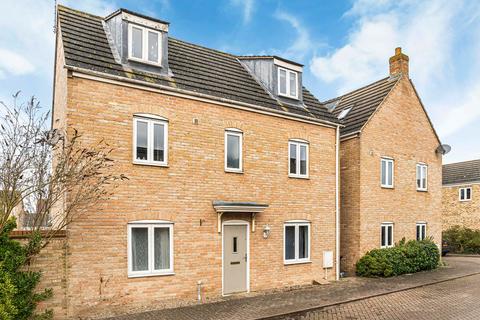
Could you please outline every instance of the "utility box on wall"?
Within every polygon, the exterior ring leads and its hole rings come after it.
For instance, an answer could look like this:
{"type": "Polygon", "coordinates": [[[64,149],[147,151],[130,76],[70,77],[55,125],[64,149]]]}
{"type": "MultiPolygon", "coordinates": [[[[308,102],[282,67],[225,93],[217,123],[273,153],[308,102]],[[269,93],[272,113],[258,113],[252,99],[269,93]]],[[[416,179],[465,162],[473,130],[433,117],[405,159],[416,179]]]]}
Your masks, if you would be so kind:
{"type": "Polygon", "coordinates": [[[324,251],[323,254],[323,268],[333,268],[333,251],[324,251]]]}

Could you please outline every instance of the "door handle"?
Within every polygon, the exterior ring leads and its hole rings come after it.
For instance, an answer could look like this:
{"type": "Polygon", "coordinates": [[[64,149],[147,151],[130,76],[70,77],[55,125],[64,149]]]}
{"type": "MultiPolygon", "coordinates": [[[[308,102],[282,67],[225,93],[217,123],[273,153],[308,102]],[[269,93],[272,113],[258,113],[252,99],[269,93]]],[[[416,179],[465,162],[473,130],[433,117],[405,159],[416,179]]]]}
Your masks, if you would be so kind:
{"type": "Polygon", "coordinates": [[[245,257],[244,258],[246,263],[247,261],[247,254],[245,252],[245,257]]]}

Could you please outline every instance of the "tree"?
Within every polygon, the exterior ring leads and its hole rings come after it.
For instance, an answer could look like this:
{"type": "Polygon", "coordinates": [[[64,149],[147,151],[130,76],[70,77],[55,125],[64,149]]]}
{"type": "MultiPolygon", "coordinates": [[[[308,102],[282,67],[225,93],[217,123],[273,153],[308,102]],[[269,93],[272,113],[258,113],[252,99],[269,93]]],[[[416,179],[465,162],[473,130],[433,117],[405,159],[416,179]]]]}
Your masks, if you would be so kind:
{"type": "MultiPolygon", "coordinates": [[[[17,272],[45,247],[54,236],[98,203],[109,198],[120,181],[127,179],[126,175],[115,173],[114,162],[110,156],[113,150],[104,140],[84,147],[81,134],[73,127],[67,130],[50,128],[50,113],[42,111],[38,101],[33,97],[25,102],[19,102],[21,94],[17,93],[13,97],[12,105],[0,102],[0,237],[12,230],[13,212],[22,204],[32,215],[30,227],[31,237],[21,250],[14,246],[15,250],[9,250],[0,247],[0,287],[10,288],[13,279],[2,280],[2,272],[17,272]],[[5,259],[13,253],[20,252],[25,258],[19,258],[20,264],[7,270],[5,259]],[[48,220],[48,229],[44,222],[48,220]]],[[[12,309],[10,304],[3,304],[2,292],[0,289],[0,317],[4,309],[12,309]]],[[[15,295],[15,281],[13,281],[14,288],[8,292],[15,295]]],[[[35,306],[37,297],[29,301],[35,306]]],[[[17,312],[13,319],[20,319],[17,312]]],[[[11,243],[4,239],[7,244],[11,247],[11,243]]]]}

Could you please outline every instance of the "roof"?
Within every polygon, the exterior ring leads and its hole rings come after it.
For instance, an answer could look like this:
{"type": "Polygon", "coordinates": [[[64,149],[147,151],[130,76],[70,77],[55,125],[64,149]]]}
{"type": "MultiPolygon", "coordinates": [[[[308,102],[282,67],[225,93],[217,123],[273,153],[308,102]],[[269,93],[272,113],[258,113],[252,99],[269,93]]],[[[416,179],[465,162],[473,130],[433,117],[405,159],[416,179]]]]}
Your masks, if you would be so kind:
{"type": "Polygon", "coordinates": [[[399,81],[400,77],[387,77],[341,96],[321,103],[324,105],[335,106],[335,108],[332,112],[337,117],[345,109],[351,108],[347,115],[343,118],[341,123],[345,125],[345,127],[341,129],[341,135],[343,136],[360,131],[371,116],[377,109],[398,81],[399,81]]]}
{"type": "Polygon", "coordinates": [[[169,37],[168,44],[168,52],[169,66],[174,76],[164,76],[125,67],[121,64],[116,62],[110,47],[103,25],[103,18],[58,5],[58,21],[61,31],[66,67],[80,69],[105,75],[123,78],[127,81],[131,79],[140,81],[148,84],[161,85],[172,88],[210,96],[218,99],[249,104],[256,107],[269,109],[274,112],[286,113],[292,116],[307,117],[318,121],[339,122],[307,89],[303,88],[304,106],[293,105],[284,103],[271,97],[267,92],[243,66],[237,56],[207,48],[169,37]]]}
{"type": "Polygon", "coordinates": [[[305,65],[293,61],[274,55],[244,55],[242,56],[237,56],[237,58],[241,60],[243,59],[247,60],[256,59],[276,59],[281,60],[287,63],[302,67],[305,65]]]}
{"type": "Polygon", "coordinates": [[[473,160],[455,163],[447,164],[443,165],[442,182],[443,185],[455,184],[472,182],[476,182],[480,181],[480,159],[476,159],[478,160],[473,160]]]}

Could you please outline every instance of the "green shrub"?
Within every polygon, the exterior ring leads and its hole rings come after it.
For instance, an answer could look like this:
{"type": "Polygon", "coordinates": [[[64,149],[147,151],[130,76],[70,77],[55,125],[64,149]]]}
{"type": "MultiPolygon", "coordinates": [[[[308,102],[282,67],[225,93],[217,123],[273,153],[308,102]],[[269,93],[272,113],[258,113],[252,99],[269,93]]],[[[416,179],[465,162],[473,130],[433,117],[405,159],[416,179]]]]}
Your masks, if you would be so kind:
{"type": "Polygon", "coordinates": [[[435,269],[439,264],[440,254],[437,245],[430,239],[419,241],[412,240],[407,242],[404,239],[393,247],[381,249],[375,249],[368,252],[356,263],[356,272],[358,276],[373,277],[389,277],[409,273],[414,273],[419,271],[435,269]]]}
{"type": "Polygon", "coordinates": [[[454,226],[443,232],[443,237],[444,241],[448,244],[451,250],[456,253],[480,254],[480,230],[475,230],[459,226],[454,226]]]}
{"type": "Polygon", "coordinates": [[[39,235],[34,235],[25,246],[17,241],[13,240],[9,237],[10,232],[17,226],[14,220],[10,220],[0,232],[0,319],[5,320],[16,319],[14,320],[33,319],[48,319],[52,317],[51,310],[41,314],[34,315],[35,310],[37,303],[51,297],[53,291],[47,290],[40,293],[35,292],[35,288],[40,280],[41,275],[40,272],[25,271],[25,268],[28,264],[30,255],[38,253],[39,247],[39,235]]]}

